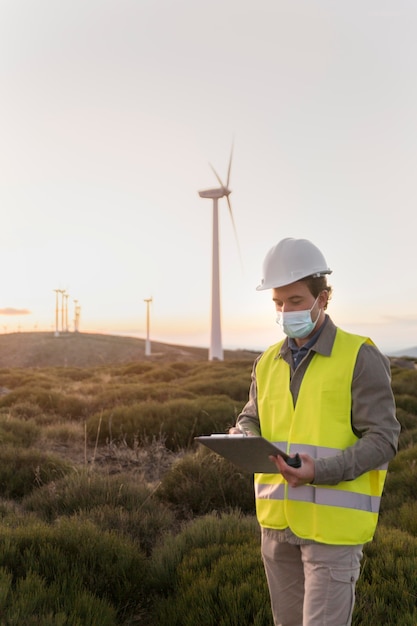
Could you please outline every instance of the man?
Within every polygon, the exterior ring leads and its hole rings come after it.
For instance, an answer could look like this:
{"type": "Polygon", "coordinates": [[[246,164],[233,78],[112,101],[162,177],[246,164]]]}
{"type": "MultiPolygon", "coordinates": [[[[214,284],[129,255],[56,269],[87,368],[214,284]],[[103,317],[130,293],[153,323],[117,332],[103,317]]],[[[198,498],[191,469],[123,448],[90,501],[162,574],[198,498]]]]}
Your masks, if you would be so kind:
{"type": "Polygon", "coordinates": [[[400,426],[395,415],[395,403],[391,385],[389,361],[368,338],[347,333],[336,326],[325,312],[331,295],[331,286],[327,284],[327,276],[331,272],[321,251],[307,239],[285,238],[268,252],[263,265],[263,279],[257,290],[271,289],[279,323],[287,338],[267,349],[254,363],[248,402],[230,432],[244,431],[248,434],[259,434],[283,448],[292,456],[298,454],[301,460],[300,468],[291,467],[280,457],[269,457],[279,473],[255,474],[255,493],[257,517],[262,531],[262,552],[275,626],[342,626],[351,624],[356,584],[359,575],[363,544],[372,540],[377,522],[379,506],[388,462],[396,453],[400,426]]]}

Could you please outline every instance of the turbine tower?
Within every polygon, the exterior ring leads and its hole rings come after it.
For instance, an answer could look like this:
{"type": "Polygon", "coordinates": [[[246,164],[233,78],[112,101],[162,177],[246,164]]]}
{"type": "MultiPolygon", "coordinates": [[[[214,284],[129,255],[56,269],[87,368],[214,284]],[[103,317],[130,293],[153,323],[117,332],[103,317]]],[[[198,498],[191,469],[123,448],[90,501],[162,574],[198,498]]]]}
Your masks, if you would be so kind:
{"type": "Polygon", "coordinates": [[[73,300],[75,306],[74,313],[74,332],[79,332],[79,328],[80,312],[81,308],[77,299],[73,300]]]}
{"type": "Polygon", "coordinates": [[[150,356],[151,354],[150,330],[150,304],[153,300],[151,296],[150,298],[144,299],[144,301],[146,304],[146,335],[145,352],[145,356],[150,356]]]}
{"type": "Polygon", "coordinates": [[[56,294],[55,305],[55,331],[54,336],[57,337],[59,336],[59,321],[58,323],[59,315],[59,298],[58,293],[62,292],[61,291],[60,289],[55,289],[53,290],[56,294]]]}
{"type": "Polygon", "coordinates": [[[229,196],[231,192],[229,185],[233,151],[233,144],[232,146],[227,175],[226,184],[224,184],[211,164],[210,165],[221,187],[199,191],[199,197],[213,199],[212,256],[212,284],[211,307],[211,334],[209,354],[209,360],[223,360],[223,353],[221,327],[221,313],[220,280],[219,243],[218,200],[226,196],[226,198],[238,248],[239,248],[235,224],[229,196]]]}

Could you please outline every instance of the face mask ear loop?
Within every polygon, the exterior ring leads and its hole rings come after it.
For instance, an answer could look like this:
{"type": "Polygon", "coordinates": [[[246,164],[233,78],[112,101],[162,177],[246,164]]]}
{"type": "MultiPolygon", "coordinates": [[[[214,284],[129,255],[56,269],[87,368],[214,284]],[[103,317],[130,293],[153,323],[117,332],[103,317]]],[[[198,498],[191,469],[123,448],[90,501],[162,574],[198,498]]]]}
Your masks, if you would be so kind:
{"type": "MultiPolygon", "coordinates": [[[[320,293],[316,298],[310,310],[310,319],[311,317],[311,313],[314,307],[317,302],[320,295],[320,293]]],[[[316,325],[320,316],[320,313],[321,309],[319,308],[317,317],[314,323],[316,325]]]]}

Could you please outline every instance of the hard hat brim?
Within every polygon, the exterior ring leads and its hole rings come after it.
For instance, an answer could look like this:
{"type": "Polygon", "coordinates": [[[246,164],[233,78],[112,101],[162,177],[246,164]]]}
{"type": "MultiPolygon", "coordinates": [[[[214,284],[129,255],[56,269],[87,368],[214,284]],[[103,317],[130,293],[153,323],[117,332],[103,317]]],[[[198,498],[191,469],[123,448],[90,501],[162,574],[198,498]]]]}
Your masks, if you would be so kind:
{"type": "Polygon", "coordinates": [[[301,275],[297,277],[293,277],[295,278],[289,282],[283,281],[276,283],[261,282],[256,288],[257,291],[262,291],[285,286],[295,283],[306,278],[316,278],[331,274],[333,270],[329,269],[315,273],[311,274],[301,275]]]}

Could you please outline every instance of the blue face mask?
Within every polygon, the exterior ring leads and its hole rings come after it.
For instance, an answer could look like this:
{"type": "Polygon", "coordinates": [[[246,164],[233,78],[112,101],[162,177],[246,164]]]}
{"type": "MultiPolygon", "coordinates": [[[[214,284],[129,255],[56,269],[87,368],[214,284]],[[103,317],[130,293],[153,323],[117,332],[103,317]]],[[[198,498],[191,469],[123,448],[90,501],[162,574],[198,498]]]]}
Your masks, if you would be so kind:
{"type": "Polygon", "coordinates": [[[311,309],[307,310],[287,312],[279,312],[276,319],[277,324],[280,325],[284,333],[291,338],[305,338],[313,331],[317,324],[320,314],[320,310],[314,323],[311,318],[311,312],[315,305],[318,299],[317,297],[311,309]]]}

